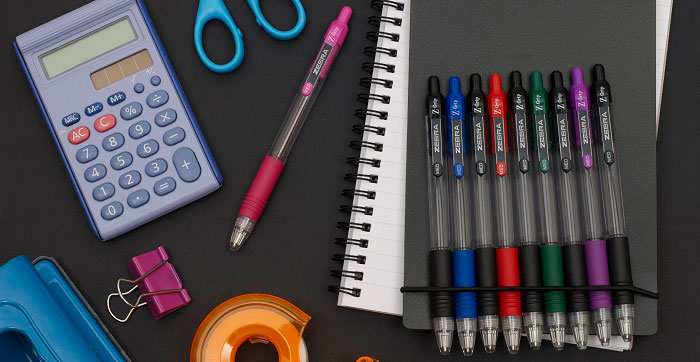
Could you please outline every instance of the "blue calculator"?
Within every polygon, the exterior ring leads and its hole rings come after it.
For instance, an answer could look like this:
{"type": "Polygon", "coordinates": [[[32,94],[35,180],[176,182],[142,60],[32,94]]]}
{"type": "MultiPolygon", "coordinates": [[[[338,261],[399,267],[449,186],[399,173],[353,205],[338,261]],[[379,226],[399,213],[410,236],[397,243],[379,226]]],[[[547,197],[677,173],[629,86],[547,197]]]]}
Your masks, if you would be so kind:
{"type": "Polygon", "coordinates": [[[222,178],[144,5],[141,0],[97,0],[16,37],[14,46],[93,229],[99,239],[107,241],[210,193],[222,186],[222,178]]]}

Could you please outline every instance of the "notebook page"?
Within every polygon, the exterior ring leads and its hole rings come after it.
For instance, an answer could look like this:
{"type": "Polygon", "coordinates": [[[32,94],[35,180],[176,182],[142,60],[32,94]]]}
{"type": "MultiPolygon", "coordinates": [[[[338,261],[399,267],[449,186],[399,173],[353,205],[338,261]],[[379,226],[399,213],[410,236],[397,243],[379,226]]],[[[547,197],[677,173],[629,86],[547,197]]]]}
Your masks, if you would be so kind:
{"type": "Polygon", "coordinates": [[[372,216],[353,212],[350,222],[372,224],[369,231],[350,229],[348,238],[369,240],[367,248],[348,244],[345,253],[349,255],[362,255],[366,257],[365,264],[345,260],[343,270],[364,272],[362,280],[343,278],[339,286],[346,288],[357,288],[361,290],[359,298],[341,292],[337,305],[396,315],[402,315],[403,304],[400,289],[403,284],[405,191],[408,88],[410,1],[405,0],[403,12],[387,6],[383,8],[382,15],[403,19],[400,26],[382,22],[378,31],[399,34],[399,42],[384,38],[378,38],[377,46],[397,50],[397,57],[377,52],[374,62],[395,65],[394,73],[375,68],[371,77],[393,81],[390,89],[382,85],[373,85],[368,93],[390,96],[389,105],[380,101],[370,100],[366,109],[388,112],[386,121],[372,115],[365,118],[365,125],[385,128],[385,134],[381,135],[371,132],[364,132],[363,141],[378,143],[384,145],[381,151],[363,147],[359,157],[380,160],[380,167],[362,163],[358,167],[357,173],[378,176],[376,183],[358,179],[355,185],[356,190],[374,191],[376,196],[373,200],[362,196],[354,196],[353,205],[373,208],[372,216]]]}

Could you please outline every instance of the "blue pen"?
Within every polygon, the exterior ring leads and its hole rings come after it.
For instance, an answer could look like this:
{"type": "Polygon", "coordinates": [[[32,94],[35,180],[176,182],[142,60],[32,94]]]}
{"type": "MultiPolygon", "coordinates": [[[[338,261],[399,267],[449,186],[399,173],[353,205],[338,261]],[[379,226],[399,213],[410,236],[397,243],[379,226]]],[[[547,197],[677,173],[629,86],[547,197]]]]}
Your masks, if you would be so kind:
{"type": "MultiPolygon", "coordinates": [[[[464,115],[465,111],[465,98],[461,91],[460,79],[454,76],[449,79],[449,92],[446,98],[450,131],[447,132],[449,139],[449,165],[452,166],[449,178],[451,230],[455,248],[453,255],[453,277],[454,285],[458,287],[475,287],[474,248],[472,244],[469,225],[470,214],[468,190],[466,170],[465,166],[466,162],[464,115]]],[[[473,353],[477,330],[476,292],[458,292],[455,296],[456,320],[458,336],[464,356],[469,356],[473,353]]]]}

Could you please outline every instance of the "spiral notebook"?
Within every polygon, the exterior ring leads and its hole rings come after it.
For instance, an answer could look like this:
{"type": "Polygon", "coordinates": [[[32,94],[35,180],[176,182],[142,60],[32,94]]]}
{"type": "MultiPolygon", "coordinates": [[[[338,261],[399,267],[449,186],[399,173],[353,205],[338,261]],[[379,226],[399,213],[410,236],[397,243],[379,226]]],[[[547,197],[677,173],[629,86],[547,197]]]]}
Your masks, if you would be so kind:
{"type": "Polygon", "coordinates": [[[398,315],[402,315],[402,300],[400,289],[403,285],[404,227],[408,82],[410,5],[410,0],[390,1],[370,1],[378,12],[368,19],[370,24],[379,27],[366,33],[366,37],[371,43],[363,50],[370,58],[361,67],[369,73],[359,82],[366,88],[357,96],[361,106],[354,114],[365,122],[354,125],[352,130],[363,137],[350,141],[350,147],[359,151],[359,157],[349,157],[346,162],[358,168],[355,173],[347,174],[344,178],[354,183],[354,187],[343,190],[344,195],[351,197],[352,204],[342,205],[340,210],[351,214],[348,222],[340,222],[338,227],[348,232],[344,237],[336,239],[336,243],[345,247],[344,253],[333,255],[334,260],[343,261],[342,270],[331,271],[333,275],[340,277],[339,286],[331,286],[331,290],[339,292],[337,305],[370,311],[398,315]]]}

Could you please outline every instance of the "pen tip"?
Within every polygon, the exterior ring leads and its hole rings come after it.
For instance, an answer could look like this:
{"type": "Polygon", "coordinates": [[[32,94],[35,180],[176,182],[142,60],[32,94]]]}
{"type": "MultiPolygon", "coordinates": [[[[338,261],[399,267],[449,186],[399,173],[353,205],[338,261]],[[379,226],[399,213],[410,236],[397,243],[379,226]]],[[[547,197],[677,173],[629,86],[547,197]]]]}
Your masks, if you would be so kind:
{"type": "Polygon", "coordinates": [[[440,93],[440,82],[438,77],[436,76],[430,76],[428,80],[429,94],[436,94],[440,93]]]}
{"type": "Polygon", "coordinates": [[[604,81],[605,79],[605,71],[603,65],[599,64],[595,64],[593,68],[593,80],[596,81],[604,81]]]}
{"type": "Polygon", "coordinates": [[[584,76],[582,68],[577,66],[573,68],[571,73],[572,81],[572,85],[583,84],[585,84],[584,80],[584,76]]]}
{"type": "Polygon", "coordinates": [[[518,71],[514,71],[510,73],[510,82],[511,88],[523,87],[522,86],[522,76],[520,72],[518,71]]]}
{"type": "Polygon", "coordinates": [[[347,6],[344,6],[341,10],[336,20],[345,24],[349,24],[348,23],[352,15],[352,11],[351,7],[347,6]]]}
{"type": "Polygon", "coordinates": [[[503,90],[502,89],[502,82],[501,78],[499,74],[492,74],[489,79],[490,83],[490,92],[499,91],[503,90]]]}
{"type": "Polygon", "coordinates": [[[542,73],[539,71],[534,71],[530,73],[530,78],[531,88],[537,89],[542,88],[543,88],[543,84],[542,73]]]}
{"type": "Polygon", "coordinates": [[[555,89],[560,89],[564,87],[563,76],[561,72],[559,71],[553,71],[551,75],[552,88],[555,89]]]}
{"type": "Polygon", "coordinates": [[[461,85],[460,78],[456,76],[451,76],[449,79],[449,93],[454,93],[461,92],[461,85]]]}
{"type": "Polygon", "coordinates": [[[470,76],[470,90],[473,91],[481,91],[482,89],[482,83],[480,75],[476,73],[475,73],[470,76]]]}

